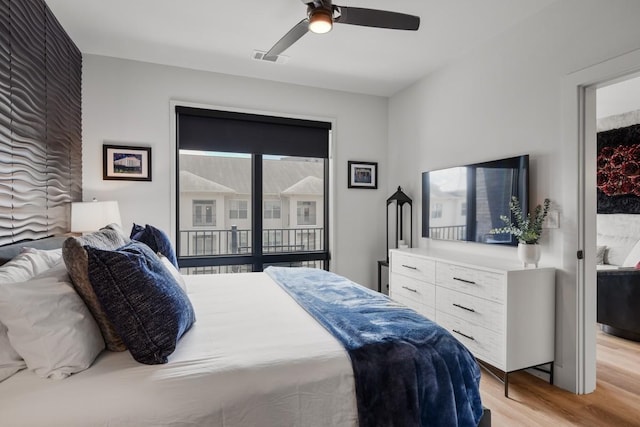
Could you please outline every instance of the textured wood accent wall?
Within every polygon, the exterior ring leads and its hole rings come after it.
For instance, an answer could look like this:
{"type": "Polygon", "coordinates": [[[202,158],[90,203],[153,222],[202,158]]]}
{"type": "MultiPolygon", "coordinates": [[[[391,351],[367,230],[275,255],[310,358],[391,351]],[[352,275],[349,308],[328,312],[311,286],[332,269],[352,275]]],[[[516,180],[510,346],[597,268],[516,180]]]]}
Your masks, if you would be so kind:
{"type": "Polygon", "coordinates": [[[80,52],[42,0],[0,0],[0,245],[62,233],[69,230],[69,202],[82,200],[81,86],[82,57],[80,52]]]}

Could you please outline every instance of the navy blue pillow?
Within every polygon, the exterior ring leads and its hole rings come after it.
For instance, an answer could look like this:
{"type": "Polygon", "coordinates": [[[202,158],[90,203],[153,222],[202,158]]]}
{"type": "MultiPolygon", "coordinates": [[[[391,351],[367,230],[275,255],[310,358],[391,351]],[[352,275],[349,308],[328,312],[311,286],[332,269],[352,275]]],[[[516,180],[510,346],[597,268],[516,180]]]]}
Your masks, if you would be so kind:
{"type": "Polygon", "coordinates": [[[170,240],[167,234],[161,230],[147,224],[145,227],[143,227],[134,223],[131,233],[130,238],[137,241],[147,244],[155,253],[160,252],[177,268],[179,268],[175,252],[170,240]]]}
{"type": "Polygon", "coordinates": [[[88,256],[88,270],[90,282],[102,307],[134,358],[139,362],[146,364],[159,364],[167,362],[167,358],[175,349],[177,342],[195,321],[195,314],[189,298],[155,253],[143,243],[133,242],[113,251],[99,249],[89,246],[84,247],[88,256]]]}

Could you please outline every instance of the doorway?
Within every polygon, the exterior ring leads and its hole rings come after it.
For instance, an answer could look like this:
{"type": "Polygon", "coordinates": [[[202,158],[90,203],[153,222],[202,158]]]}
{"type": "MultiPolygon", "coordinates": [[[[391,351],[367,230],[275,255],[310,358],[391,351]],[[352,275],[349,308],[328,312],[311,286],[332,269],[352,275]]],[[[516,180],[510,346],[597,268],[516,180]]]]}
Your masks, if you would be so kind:
{"type": "Polygon", "coordinates": [[[636,218],[640,218],[635,190],[639,183],[632,175],[627,174],[629,166],[636,164],[632,147],[639,142],[630,136],[640,123],[640,77],[632,74],[619,81],[599,85],[596,90],[597,156],[597,207],[596,236],[597,271],[604,270],[600,275],[596,302],[597,306],[596,317],[613,336],[600,331],[600,325],[596,324],[597,343],[596,348],[596,377],[598,382],[607,381],[616,385],[620,377],[615,371],[627,369],[615,355],[622,348],[640,348],[640,343],[619,338],[613,335],[629,338],[630,333],[617,328],[627,325],[633,314],[627,312],[623,295],[627,293],[620,288],[630,289],[637,284],[628,282],[633,278],[623,276],[631,273],[619,272],[618,267],[634,267],[640,260],[633,249],[639,236],[635,231],[636,218]]]}
{"type": "MultiPolygon", "coordinates": [[[[596,387],[596,273],[594,268],[596,259],[596,198],[594,189],[596,185],[596,92],[598,88],[605,87],[640,75],[640,49],[568,75],[565,81],[563,124],[566,146],[566,161],[577,159],[577,173],[573,179],[568,179],[564,187],[568,191],[578,189],[578,202],[576,208],[577,235],[575,243],[578,250],[578,259],[576,263],[576,285],[575,294],[576,310],[575,339],[576,357],[575,361],[576,373],[575,391],[579,394],[591,393],[596,387]]],[[[568,205],[568,211],[574,210],[568,205]]]]}

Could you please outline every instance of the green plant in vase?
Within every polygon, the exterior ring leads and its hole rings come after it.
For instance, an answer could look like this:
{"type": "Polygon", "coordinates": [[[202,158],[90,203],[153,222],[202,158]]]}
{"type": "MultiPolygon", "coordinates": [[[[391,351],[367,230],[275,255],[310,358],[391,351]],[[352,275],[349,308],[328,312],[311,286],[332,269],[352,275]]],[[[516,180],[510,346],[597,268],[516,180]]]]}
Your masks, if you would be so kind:
{"type": "Polygon", "coordinates": [[[533,264],[537,267],[540,256],[540,251],[538,243],[542,233],[542,226],[545,219],[548,214],[550,203],[548,198],[544,199],[543,205],[537,205],[532,215],[529,213],[524,214],[520,203],[517,197],[512,197],[509,206],[515,220],[515,224],[510,218],[505,215],[501,215],[500,218],[506,225],[502,227],[490,230],[490,234],[502,234],[507,233],[513,235],[519,241],[518,254],[525,267],[529,264],[533,264]]]}

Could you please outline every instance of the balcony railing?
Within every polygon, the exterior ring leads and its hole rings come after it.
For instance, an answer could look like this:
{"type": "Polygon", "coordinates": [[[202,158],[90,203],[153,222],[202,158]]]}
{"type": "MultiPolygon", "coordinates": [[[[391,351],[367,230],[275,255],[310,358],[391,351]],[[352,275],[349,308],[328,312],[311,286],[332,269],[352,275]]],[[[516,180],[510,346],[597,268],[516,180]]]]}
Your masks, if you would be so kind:
{"type": "Polygon", "coordinates": [[[429,237],[434,239],[453,240],[466,240],[466,225],[457,225],[455,226],[429,227],[429,237]]]}
{"type": "MultiPolygon", "coordinates": [[[[179,256],[198,256],[221,255],[244,254],[252,252],[251,229],[238,229],[232,225],[231,229],[225,230],[189,230],[180,232],[180,241],[179,256]]],[[[324,228],[282,228],[278,229],[263,229],[263,253],[280,253],[324,250],[324,228]]]]}

